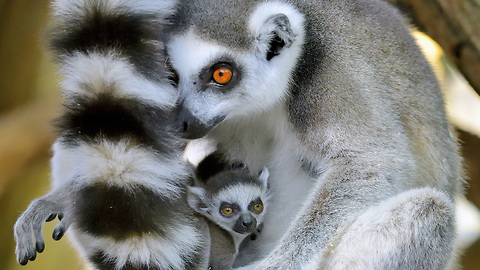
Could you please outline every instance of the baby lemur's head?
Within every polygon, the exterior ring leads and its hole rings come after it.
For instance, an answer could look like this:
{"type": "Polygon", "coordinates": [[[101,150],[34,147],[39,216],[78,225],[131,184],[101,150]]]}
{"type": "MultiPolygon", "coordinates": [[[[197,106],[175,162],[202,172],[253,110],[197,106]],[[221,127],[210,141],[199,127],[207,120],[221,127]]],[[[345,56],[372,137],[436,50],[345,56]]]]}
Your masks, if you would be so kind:
{"type": "Polygon", "coordinates": [[[262,223],[268,196],[268,191],[267,187],[269,174],[268,169],[264,168],[259,174],[252,174],[245,166],[229,166],[219,160],[212,162],[212,155],[200,163],[195,173],[196,177],[195,186],[188,187],[188,203],[193,209],[224,229],[234,234],[243,234],[247,235],[256,231],[262,223]],[[213,163],[215,169],[212,170],[213,163]]]}

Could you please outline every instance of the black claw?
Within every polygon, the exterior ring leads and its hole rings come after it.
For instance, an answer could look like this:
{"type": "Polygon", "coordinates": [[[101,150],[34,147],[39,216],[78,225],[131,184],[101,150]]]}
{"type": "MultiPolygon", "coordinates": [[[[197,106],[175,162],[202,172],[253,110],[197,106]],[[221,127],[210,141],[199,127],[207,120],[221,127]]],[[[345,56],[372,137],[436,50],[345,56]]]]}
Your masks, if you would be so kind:
{"type": "Polygon", "coordinates": [[[64,215],[63,214],[59,214],[58,217],[59,220],[61,221],[64,217],[64,215]]]}
{"type": "Polygon", "coordinates": [[[42,253],[44,251],[45,247],[45,243],[43,242],[37,242],[36,245],[36,250],[38,253],[42,253]]]}
{"type": "Polygon", "coordinates": [[[32,261],[34,261],[35,260],[37,256],[36,252],[35,252],[30,256],[29,260],[32,261]]]}
{"type": "Polygon", "coordinates": [[[55,228],[55,229],[52,235],[52,238],[57,241],[61,239],[64,235],[65,233],[65,229],[63,228],[57,229],[59,228],[55,228]]]}
{"type": "Polygon", "coordinates": [[[57,215],[55,214],[51,214],[46,220],[46,222],[50,222],[50,221],[54,220],[57,215]]]}
{"type": "Polygon", "coordinates": [[[25,255],[23,258],[19,259],[19,264],[24,266],[28,263],[28,259],[25,255]]]}

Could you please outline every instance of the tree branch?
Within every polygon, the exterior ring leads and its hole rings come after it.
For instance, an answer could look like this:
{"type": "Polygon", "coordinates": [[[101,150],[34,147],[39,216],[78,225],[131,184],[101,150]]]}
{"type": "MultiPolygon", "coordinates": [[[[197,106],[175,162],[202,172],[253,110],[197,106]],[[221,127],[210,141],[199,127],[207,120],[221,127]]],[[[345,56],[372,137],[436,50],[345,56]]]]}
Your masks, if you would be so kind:
{"type": "Polygon", "coordinates": [[[405,12],[418,27],[437,42],[443,49],[446,56],[455,64],[478,94],[480,94],[480,1],[474,0],[384,0],[395,5],[405,12]]]}

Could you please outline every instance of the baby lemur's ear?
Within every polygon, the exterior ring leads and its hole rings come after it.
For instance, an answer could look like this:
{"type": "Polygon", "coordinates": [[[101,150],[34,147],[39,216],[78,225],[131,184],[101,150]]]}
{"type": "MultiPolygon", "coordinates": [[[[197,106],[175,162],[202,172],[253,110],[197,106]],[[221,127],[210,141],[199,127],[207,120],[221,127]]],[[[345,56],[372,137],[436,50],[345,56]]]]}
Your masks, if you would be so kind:
{"type": "Polygon", "coordinates": [[[208,215],[210,210],[207,204],[205,203],[207,199],[207,196],[204,188],[198,187],[188,186],[187,189],[187,199],[189,206],[197,212],[201,214],[208,215]]]}
{"type": "Polygon", "coordinates": [[[265,189],[269,188],[268,187],[269,171],[267,167],[264,167],[262,171],[259,173],[259,177],[258,178],[262,184],[262,187],[265,189]]]}

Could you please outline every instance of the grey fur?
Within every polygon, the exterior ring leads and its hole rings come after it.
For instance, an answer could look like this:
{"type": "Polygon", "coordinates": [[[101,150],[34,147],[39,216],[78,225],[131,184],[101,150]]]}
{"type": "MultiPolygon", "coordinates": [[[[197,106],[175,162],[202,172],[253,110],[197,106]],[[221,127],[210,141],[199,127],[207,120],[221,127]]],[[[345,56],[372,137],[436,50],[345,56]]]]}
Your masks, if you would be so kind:
{"type": "Polygon", "coordinates": [[[267,185],[269,174],[266,167],[259,176],[252,176],[246,168],[237,168],[235,169],[227,169],[219,172],[207,179],[195,179],[195,186],[189,186],[187,199],[190,206],[198,213],[205,217],[210,229],[211,245],[210,267],[213,269],[231,269],[232,267],[240,245],[247,236],[253,235],[257,236],[260,232],[262,227],[264,213],[268,198],[268,192],[267,185]],[[226,203],[234,209],[235,213],[230,217],[225,217],[220,214],[222,203],[226,203]],[[249,208],[252,204],[260,201],[263,205],[262,212],[258,213],[249,208]],[[247,220],[253,225],[246,226],[247,220]],[[250,201],[253,197],[254,201],[250,201]]]}
{"type": "MultiPolygon", "coordinates": [[[[303,208],[290,212],[291,225],[277,235],[276,242],[262,234],[259,239],[246,245],[240,252],[236,265],[243,265],[254,259],[263,259],[256,269],[301,269],[315,264],[328,265],[329,257],[321,257],[335,239],[342,236],[340,228],[346,228],[371,209],[424,187],[426,194],[439,204],[419,203],[414,211],[420,213],[433,213],[424,219],[406,212],[409,207],[401,200],[384,214],[392,218],[384,226],[395,221],[406,222],[413,219],[422,230],[417,233],[413,228],[403,227],[401,232],[413,238],[402,247],[390,249],[386,258],[375,257],[375,253],[369,253],[374,268],[405,269],[430,268],[442,269],[454,267],[454,211],[451,206],[455,195],[462,193],[463,175],[457,142],[446,118],[442,96],[433,73],[397,11],[387,4],[376,0],[316,1],[229,1],[206,0],[202,1],[183,1],[171,31],[170,57],[179,74],[179,90],[182,110],[189,110],[193,125],[207,123],[219,116],[225,118],[221,123],[207,124],[201,128],[211,131],[202,140],[215,142],[228,159],[239,160],[255,170],[267,163],[272,175],[272,207],[293,209],[292,205],[304,204],[303,208]],[[249,22],[259,3],[288,6],[304,18],[301,30],[294,27],[290,16],[292,47],[285,46],[271,61],[257,49],[270,46],[250,30],[249,22]],[[214,61],[226,57],[234,58],[235,63],[241,63],[242,79],[226,93],[216,90],[214,86],[200,91],[195,84],[198,72],[214,61]],[[286,64],[296,60],[291,71],[280,74],[272,72],[277,81],[287,78],[285,93],[280,85],[264,86],[264,70],[286,64]],[[186,58],[176,49],[190,42],[193,48],[204,48],[195,52],[194,57],[186,58]],[[428,262],[423,262],[424,255],[433,250],[438,250],[428,262]],[[439,233],[434,232],[439,224],[446,224],[439,233]],[[308,172],[304,171],[305,163],[300,160],[308,161],[308,172]],[[293,58],[298,47],[301,53],[293,58]],[[415,243],[429,243],[423,247],[415,243]],[[268,254],[257,254],[273,250],[268,254]]],[[[273,226],[283,226],[273,212],[265,221],[266,234],[274,232],[273,226]]],[[[260,32],[269,27],[265,21],[256,22],[260,32]]],[[[351,236],[347,233],[342,240],[346,243],[351,236]]],[[[347,264],[346,269],[363,269],[347,264]]],[[[350,256],[354,262],[360,250],[350,256]]],[[[180,119],[184,127],[190,119],[180,119]]],[[[204,134],[188,134],[191,139],[204,134]]],[[[423,200],[414,196],[408,200],[423,200]]]]}

